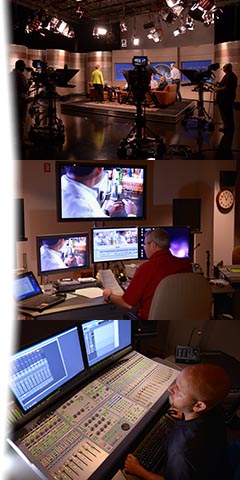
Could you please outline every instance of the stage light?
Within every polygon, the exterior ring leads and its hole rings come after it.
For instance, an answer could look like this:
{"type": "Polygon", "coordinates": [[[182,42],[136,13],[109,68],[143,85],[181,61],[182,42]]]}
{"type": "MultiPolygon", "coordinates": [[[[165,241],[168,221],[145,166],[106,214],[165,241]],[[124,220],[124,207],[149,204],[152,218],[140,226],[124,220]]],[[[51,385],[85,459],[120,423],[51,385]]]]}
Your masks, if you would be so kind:
{"type": "Polygon", "coordinates": [[[139,46],[140,42],[140,40],[138,36],[132,35],[132,44],[135,46],[139,46]]]}
{"type": "Polygon", "coordinates": [[[98,40],[100,37],[101,36],[105,36],[107,33],[107,29],[104,27],[94,27],[93,32],[93,36],[97,38],[98,40]]]}
{"type": "Polygon", "coordinates": [[[184,2],[181,0],[165,0],[172,13],[178,17],[181,15],[184,9],[184,2]]]}
{"type": "Polygon", "coordinates": [[[186,17],[186,21],[185,25],[188,31],[189,30],[194,30],[195,28],[195,24],[193,19],[189,16],[186,17]]]}
{"type": "Polygon", "coordinates": [[[177,30],[173,31],[173,34],[175,37],[179,35],[184,34],[188,31],[187,30],[186,26],[182,25],[183,26],[180,26],[177,30]]]}
{"type": "Polygon", "coordinates": [[[127,30],[127,26],[125,20],[121,20],[120,25],[120,31],[122,32],[126,32],[127,30]]]}
{"type": "Polygon", "coordinates": [[[150,29],[147,35],[147,38],[152,39],[155,43],[159,43],[163,38],[163,32],[161,28],[162,27],[158,27],[150,29]]]}

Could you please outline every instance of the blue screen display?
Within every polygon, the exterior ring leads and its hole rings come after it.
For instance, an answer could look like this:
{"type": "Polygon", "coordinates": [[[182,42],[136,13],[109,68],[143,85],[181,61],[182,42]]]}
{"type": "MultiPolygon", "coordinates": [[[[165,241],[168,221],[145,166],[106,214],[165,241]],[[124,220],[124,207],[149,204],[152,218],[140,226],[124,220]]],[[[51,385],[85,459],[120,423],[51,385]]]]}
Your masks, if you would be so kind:
{"type": "Polygon", "coordinates": [[[173,255],[180,258],[191,258],[190,245],[190,231],[189,227],[160,226],[156,227],[139,227],[140,229],[139,240],[140,238],[140,246],[139,259],[147,259],[145,252],[144,245],[144,238],[146,233],[157,228],[160,228],[164,230],[168,233],[170,241],[170,250],[173,255]]]}
{"type": "Polygon", "coordinates": [[[60,387],[67,383],[72,378],[84,370],[84,366],[77,327],[73,328],[42,341],[13,355],[11,359],[11,363],[10,386],[16,398],[25,412],[38,404],[47,398],[60,387]]]}
{"type": "Polygon", "coordinates": [[[118,352],[131,345],[131,320],[93,320],[82,324],[82,328],[88,363],[89,367],[107,358],[111,355],[118,352]]]}
{"type": "Polygon", "coordinates": [[[134,68],[135,67],[131,64],[133,63],[115,63],[114,68],[114,77],[115,81],[126,81],[126,79],[124,76],[123,71],[133,70],[134,68]]]}
{"type": "MultiPolygon", "coordinates": [[[[206,71],[211,64],[212,63],[211,60],[201,60],[197,61],[185,61],[181,62],[181,69],[184,69],[195,70],[199,72],[203,72],[206,71]]],[[[182,82],[190,83],[190,79],[188,78],[183,74],[182,75],[182,82]]],[[[208,81],[210,81],[209,78],[208,81]]]]}
{"type": "MultiPolygon", "coordinates": [[[[171,75],[171,70],[170,66],[172,62],[151,62],[151,66],[155,68],[160,74],[165,76],[167,81],[169,81],[171,80],[170,73],[171,75]]],[[[155,81],[159,82],[160,78],[159,76],[155,75],[153,75],[155,81]]]]}

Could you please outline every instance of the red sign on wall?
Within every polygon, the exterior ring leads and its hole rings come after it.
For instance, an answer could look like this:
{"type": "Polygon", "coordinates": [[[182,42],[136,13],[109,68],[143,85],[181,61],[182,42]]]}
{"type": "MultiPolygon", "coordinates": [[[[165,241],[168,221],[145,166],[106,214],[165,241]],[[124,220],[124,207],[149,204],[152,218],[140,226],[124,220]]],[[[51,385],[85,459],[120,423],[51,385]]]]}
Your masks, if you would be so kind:
{"type": "Polygon", "coordinates": [[[49,162],[44,162],[44,172],[47,173],[51,172],[51,163],[49,162]]]}

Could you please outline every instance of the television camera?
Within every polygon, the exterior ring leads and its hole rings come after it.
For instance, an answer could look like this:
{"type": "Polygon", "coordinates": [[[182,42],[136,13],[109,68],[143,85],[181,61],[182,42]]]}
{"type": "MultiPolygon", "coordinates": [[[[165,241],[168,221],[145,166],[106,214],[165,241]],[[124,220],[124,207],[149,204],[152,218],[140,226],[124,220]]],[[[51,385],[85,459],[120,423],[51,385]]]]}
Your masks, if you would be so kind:
{"type": "Polygon", "coordinates": [[[121,140],[117,152],[119,157],[122,158],[147,158],[149,155],[154,156],[160,156],[165,148],[165,143],[162,137],[156,136],[150,129],[146,127],[146,116],[145,112],[146,102],[146,93],[148,92],[156,106],[159,106],[155,97],[151,95],[150,87],[151,75],[154,73],[160,75],[157,71],[148,64],[148,56],[133,56],[132,63],[134,69],[124,71],[123,74],[128,84],[128,94],[126,98],[126,103],[131,94],[132,95],[136,109],[135,122],[127,137],[121,140]],[[147,137],[147,130],[153,136],[147,137]]]}
{"type": "Polygon", "coordinates": [[[198,92],[198,99],[196,107],[190,112],[187,112],[182,121],[182,125],[186,125],[188,120],[197,120],[198,126],[204,129],[205,126],[208,126],[209,131],[214,131],[214,124],[213,120],[210,116],[206,110],[204,106],[204,92],[212,92],[214,89],[214,85],[212,81],[215,79],[215,75],[213,72],[219,69],[220,66],[218,62],[210,65],[206,70],[202,71],[195,70],[189,69],[179,69],[190,81],[190,83],[182,84],[182,86],[191,85],[195,86],[194,91],[198,92]],[[194,111],[197,110],[197,116],[194,116],[194,111]]]}
{"type": "Polygon", "coordinates": [[[75,69],[70,69],[66,66],[62,69],[55,69],[48,66],[47,62],[43,62],[42,60],[32,60],[31,76],[29,82],[29,100],[31,100],[31,105],[29,109],[29,113],[34,122],[30,129],[28,136],[31,141],[36,142],[44,140],[63,144],[65,139],[64,132],[64,126],[62,121],[57,115],[57,100],[63,98],[56,92],[56,87],[72,88],[76,85],[69,85],[68,83],[79,70],[75,69]]]}

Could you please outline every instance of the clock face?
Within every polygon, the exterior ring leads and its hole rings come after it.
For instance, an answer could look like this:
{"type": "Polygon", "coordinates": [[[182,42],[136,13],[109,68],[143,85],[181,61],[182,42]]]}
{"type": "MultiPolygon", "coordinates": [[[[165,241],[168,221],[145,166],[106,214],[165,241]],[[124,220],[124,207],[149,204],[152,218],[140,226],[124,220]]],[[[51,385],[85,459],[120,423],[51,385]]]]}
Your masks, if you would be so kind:
{"type": "Polygon", "coordinates": [[[234,196],[232,191],[227,189],[223,189],[225,190],[220,190],[217,195],[216,199],[219,210],[226,213],[230,211],[232,208],[234,204],[234,196]]]}

